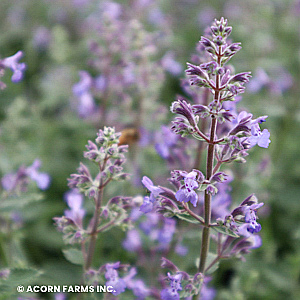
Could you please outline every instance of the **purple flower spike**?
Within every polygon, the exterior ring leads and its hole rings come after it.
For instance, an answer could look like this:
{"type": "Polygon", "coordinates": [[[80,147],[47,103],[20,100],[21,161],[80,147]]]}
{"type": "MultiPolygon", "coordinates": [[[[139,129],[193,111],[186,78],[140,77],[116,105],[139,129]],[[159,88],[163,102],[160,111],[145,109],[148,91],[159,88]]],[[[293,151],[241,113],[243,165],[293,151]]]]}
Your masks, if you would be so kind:
{"type": "Polygon", "coordinates": [[[3,67],[11,69],[13,73],[11,80],[12,82],[16,83],[22,80],[23,76],[23,74],[26,68],[26,64],[24,63],[19,63],[18,61],[22,58],[23,54],[23,52],[22,51],[18,51],[17,53],[9,57],[3,59],[0,63],[3,67]]]}

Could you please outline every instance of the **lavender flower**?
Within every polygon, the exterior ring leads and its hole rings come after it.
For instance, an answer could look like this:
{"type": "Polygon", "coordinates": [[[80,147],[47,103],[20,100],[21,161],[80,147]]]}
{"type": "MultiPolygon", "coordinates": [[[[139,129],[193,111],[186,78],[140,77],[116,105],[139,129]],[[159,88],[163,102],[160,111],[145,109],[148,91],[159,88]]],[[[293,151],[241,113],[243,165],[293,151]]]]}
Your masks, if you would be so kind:
{"type": "Polygon", "coordinates": [[[155,197],[154,199],[152,192],[150,196],[151,197],[145,196],[143,202],[143,203],[140,207],[140,211],[144,212],[142,213],[147,213],[152,211],[154,207],[154,205],[155,197]]]}
{"type": "Polygon", "coordinates": [[[164,300],[179,300],[180,298],[179,294],[178,292],[182,290],[181,284],[180,283],[182,278],[182,274],[178,274],[172,275],[169,273],[168,274],[168,278],[170,282],[170,287],[162,290],[161,293],[161,299],[164,300]]]}
{"type": "Polygon", "coordinates": [[[179,117],[177,117],[174,122],[173,120],[173,125],[171,129],[176,133],[178,133],[182,135],[183,136],[194,132],[198,122],[199,118],[198,116],[195,116],[192,106],[182,99],[180,99],[174,102],[173,102],[170,108],[171,112],[178,114],[183,116],[185,118],[179,117]]]}
{"type": "Polygon", "coordinates": [[[261,147],[265,148],[269,148],[268,147],[271,141],[270,140],[270,132],[266,129],[265,128],[262,132],[260,129],[257,123],[255,125],[251,127],[251,136],[248,140],[250,144],[250,147],[252,147],[256,145],[256,144],[261,147]]]}
{"type": "Polygon", "coordinates": [[[226,215],[230,214],[229,207],[231,205],[232,199],[232,198],[230,194],[231,189],[229,185],[229,183],[234,179],[230,176],[226,181],[221,183],[217,185],[218,191],[218,192],[212,199],[211,210],[212,208],[212,216],[223,219],[226,215]]]}
{"type": "MultiPolygon", "coordinates": [[[[238,232],[245,235],[245,229],[252,234],[255,233],[259,232],[261,229],[261,225],[255,220],[257,220],[256,213],[259,208],[265,204],[263,203],[258,203],[258,202],[257,198],[253,195],[251,195],[245,199],[241,204],[241,205],[236,208],[231,212],[231,216],[233,217],[232,226],[236,228],[237,228],[238,232]],[[242,221],[244,224],[243,223],[240,227],[235,221],[242,221]]],[[[249,235],[250,234],[246,234],[246,236],[249,235]]]]}
{"type": "Polygon", "coordinates": [[[135,252],[139,250],[141,248],[142,244],[141,238],[139,233],[136,229],[132,229],[127,232],[127,234],[126,238],[123,242],[123,246],[127,251],[131,252],[135,252]]]}
{"type": "Polygon", "coordinates": [[[158,235],[158,241],[160,245],[160,249],[167,249],[172,240],[174,234],[176,229],[176,223],[175,219],[169,219],[165,218],[163,227],[159,230],[158,235]]]}
{"type": "Polygon", "coordinates": [[[78,101],[78,105],[77,110],[80,117],[85,118],[86,118],[90,116],[95,112],[96,106],[91,92],[91,88],[93,83],[92,78],[87,71],[81,71],[79,72],[80,80],[78,83],[73,86],[73,92],[76,97],[77,97],[78,101]]]}
{"type": "Polygon", "coordinates": [[[25,191],[28,184],[28,182],[26,174],[26,170],[24,167],[20,167],[17,173],[9,173],[5,175],[1,178],[1,183],[4,190],[8,191],[12,191],[16,189],[19,185],[21,191],[25,191]]]}
{"type": "Polygon", "coordinates": [[[164,191],[160,188],[156,186],[154,186],[152,181],[148,177],[144,176],[142,180],[143,185],[151,192],[150,197],[151,199],[151,197],[155,198],[162,192],[164,191]]]}
{"type": "Polygon", "coordinates": [[[198,196],[194,189],[198,189],[199,185],[196,179],[197,175],[198,177],[199,171],[198,173],[195,171],[193,171],[185,175],[186,174],[182,174],[184,181],[184,186],[176,192],[175,196],[177,201],[182,202],[191,202],[195,208],[197,206],[198,196]]]}
{"type": "Polygon", "coordinates": [[[183,257],[185,257],[187,254],[189,250],[188,249],[188,248],[180,243],[179,242],[176,246],[174,252],[175,250],[175,253],[183,257]]]}
{"type": "Polygon", "coordinates": [[[140,223],[140,227],[144,233],[148,236],[153,240],[157,239],[157,235],[158,231],[157,228],[159,224],[160,219],[160,215],[154,212],[153,212],[146,215],[146,220],[140,223]]]}
{"type": "Polygon", "coordinates": [[[137,298],[138,299],[142,300],[149,296],[150,292],[149,288],[147,288],[144,282],[140,279],[139,280],[135,280],[132,289],[133,293],[137,298]]]}
{"type": "Polygon", "coordinates": [[[179,75],[182,71],[182,66],[176,61],[175,61],[174,57],[174,53],[170,52],[167,52],[163,57],[161,61],[162,65],[162,67],[166,70],[171,74],[175,76],[179,75]]]}
{"type": "Polygon", "coordinates": [[[38,187],[43,190],[47,189],[49,187],[50,183],[50,177],[47,173],[41,172],[38,171],[38,170],[41,166],[41,161],[38,159],[36,159],[31,166],[30,166],[26,169],[26,173],[32,180],[36,182],[38,187]]]}
{"type": "Polygon", "coordinates": [[[262,243],[262,240],[260,236],[251,234],[245,229],[245,225],[240,227],[240,232],[244,237],[238,240],[233,246],[229,253],[229,255],[234,256],[239,256],[242,260],[246,260],[240,255],[244,254],[249,253],[251,249],[255,249],[261,247],[262,243]]]}
{"type": "Polygon", "coordinates": [[[48,174],[43,172],[39,172],[39,169],[41,165],[40,159],[36,159],[31,166],[27,167],[21,166],[17,172],[15,173],[10,173],[5,175],[1,180],[2,185],[4,189],[8,191],[12,191],[18,188],[19,187],[21,191],[25,191],[29,182],[28,181],[29,178],[34,181],[35,181],[37,185],[41,190],[45,190],[49,187],[51,179],[49,175],[48,174]]]}
{"type": "Polygon", "coordinates": [[[156,138],[155,148],[158,153],[162,158],[166,159],[170,157],[170,152],[171,148],[175,146],[177,141],[178,141],[178,135],[172,132],[168,127],[163,125],[160,129],[162,130],[157,133],[156,138]]]}
{"type": "Polygon", "coordinates": [[[113,290],[112,294],[115,296],[116,296],[124,292],[126,287],[126,285],[125,281],[121,278],[119,276],[117,270],[119,268],[120,264],[120,262],[116,262],[116,263],[109,264],[108,262],[106,265],[106,269],[105,278],[107,279],[106,284],[106,286],[112,286],[114,290],[113,290]]]}
{"type": "Polygon", "coordinates": [[[132,290],[133,294],[137,297],[137,299],[143,300],[144,299],[151,294],[149,288],[147,288],[144,282],[140,279],[133,279],[133,278],[137,273],[136,269],[135,268],[131,268],[126,276],[123,278],[126,284],[127,288],[132,290]]]}
{"type": "Polygon", "coordinates": [[[253,204],[249,206],[246,206],[244,210],[245,218],[245,222],[248,223],[247,228],[248,231],[252,233],[256,233],[260,231],[261,230],[261,226],[260,224],[256,222],[257,216],[256,218],[256,213],[257,209],[264,205],[264,203],[260,203],[258,204],[253,204]]]}
{"type": "Polygon", "coordinates": [[[84,216],[86,212],[82,207],[83,201],[83,195],[76,189],[75,189],[68,191],[65,195],[65,199],[70,209],[64,211],[65,216],[70,219],[75,223],[80,226],[82,225],[82,221],[84,216]]]}
{"type": "Polygon", "coordinates": [[[12,82],[16,83],[22,80],[23,78],[24,72],[26,68],[26,64],[24,63],[19,63],[19,60],[23,57],[23,53],[22,51],[18,51],[17,53],[9,57],[0,60],[0,68],[7,68],[11,69],[13,73],[12,78],[11,77],[12,82]]]}

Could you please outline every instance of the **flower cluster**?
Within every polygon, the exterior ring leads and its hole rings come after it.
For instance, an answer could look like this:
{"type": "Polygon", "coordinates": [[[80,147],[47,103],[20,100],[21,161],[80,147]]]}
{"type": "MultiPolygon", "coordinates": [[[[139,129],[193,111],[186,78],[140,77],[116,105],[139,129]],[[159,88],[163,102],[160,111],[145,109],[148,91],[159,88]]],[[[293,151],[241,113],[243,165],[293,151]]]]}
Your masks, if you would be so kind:
{"type": "MultiPolygon", "coordinates": [[[[26,64],[24,63],[19,63],[19,60],[23,57],[23,53],[22,51],[18,51],[17,53],[9,57],[3,58],[5,59],[0,59],[0,76],[3,76],[3,71],[6,69],[10,69],[13,73],[12,78],[11,76],[11,81],[15,83],[19,82],[23,79],[25,68],[26,70],[26,64]]],[[[5,88],[6,85],[2,82],[0,82],[0,87],[1,89],[5,88]]]]}
{"type": "Polygon", "coordinates": [[[232,211],[230,216],[225,218],[226,220],[230,219],[231,221],[230,226],[234,228],[240,233],[244,235],[248,235],[247,233],[245,234],[245,229],[249,232],[253,234],[254,233],[258,233],[261,229],[261,225],[256,221],[257,219],[256,213],[257,211],[264,203],[258,203],[258,202],[257,198],[253,195],[251,195],[245,199],[240,205],[232,211]],[[237,225],[242,222],[243,225],[239,226],[237,225]]]}
{"type": "Polygon", "coordinates": [[[88,151],[84,151],[84,157],[98,165],[100,163],[100,171],[97,176],[93,178],[87,166],[81,163],[79,168],[77,169],[78,173],[72,174],[69,180],[69,188],[78,188],[80,192],[83,192],[91,198],[97,196],[98,190],[108,184],[112,180],[124,180],[128,178],[128,174],[123,172],[123,168],[122,166],[125,162],[124,152],[127,152],[128,145],[118,145],[119,141],[120,133],[116,133],[114,128],[106,127],[102,130],[99,130],[95,142],[89,141],[86,147],[88,151]]]}
{"type": "Polygon", "coordinates": [[[30,167],[21,166],[16,173],[8,173],[2,177],[1,182],[3,189],[9,192],[25,192],[29,183],[29,179],[37,183],[38,188],[42,190],[46,190],[49,186],[51,181],[50,177],[47,173],[39,171],[41,165],[41,161],[37,158],[30,167]]]}
{"type": "Polygon", "coordinates": [[[193,276],[191,276],[187,273],[181,270],[174,264],[169,260],[163,257],[162,260],[161,267],[169,269],[171,272],[167,272],[167,279],[169,284],[161,291],[161,299],[166,300],[178,299],[182,298],[189,299],[185,298],[196,292],[201,288],[201,295],[199,299],[213,299],[215,294],[215,290],[209,287],[208,284],[212,277],[203,277],[201,273],[197,273],[193,276]]]}
{"type": "Polygon", "coordinates": [[[194,190],[198,188],[200,182],[201,184],[204,180],[204,176],[201,172],[197,170],[193,170],[192,172],[188,173],[184,171],[181,171],[173,172],[173,177],[177,177],[179,181],[183,179],[184,183],[182,187],[176,192],[175,197],[177,201],[182,202],[188,202],[192,203],[195,208],[197,206],[198,196],[196,192],[194,190]]]}

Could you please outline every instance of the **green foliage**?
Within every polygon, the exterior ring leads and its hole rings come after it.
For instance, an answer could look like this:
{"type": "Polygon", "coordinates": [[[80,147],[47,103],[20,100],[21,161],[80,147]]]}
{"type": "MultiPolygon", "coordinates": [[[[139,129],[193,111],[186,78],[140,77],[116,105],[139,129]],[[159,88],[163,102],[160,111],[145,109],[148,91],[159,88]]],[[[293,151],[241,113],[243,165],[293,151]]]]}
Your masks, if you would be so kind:
{"type": "MultiPolygon", "coordinates": [[[[195,224],[199,224],[200,222],[200,221],[192,217],[191,215],[186,212],[181,213],[177,212],[179,213],[176,213],[176,217],[187,222],[195,224]]],[[[204,219],[200,217],[198,218],[201,220],[202,220],[203,223],[204,221],[204,219]]]]}
{"type": "Polygon", "coordinates": [[[10,212],[18,210],[22,210],[23,207],[29,205],[34,205],[35,203],[36,202],[41,201],[44,197],[44,195],[40,193],[28,193],[30,194],[20,195],[15,195],[2,198],[3,199],[0,204],[0,211],[5,212],[10,212]]]}
{"type": "Polygon", "coordinates": [[[63,250],[63,253],[66,259],[70,262],[77,265],[82,265],[84,264],[84,260],[82,254],[83,253],[79,250],[74,248],[69,248],[71,249],[67,249],[63,250]]]}
{"type": "Polygon", "coordinates": [[[9,273],[8,277],[4,279],[0,279],[0,299],[8,299],[13,296],[13,295],[17,297],[17,286],[22,286],[27,284],[31,282],[41,275],[41,272],[35,269],[31,268],[11,268],[13,269],[8,269],[9,273]]]}
{"type": "MultiPolygon", "coordinates": [[[[22,227],[13,222],[8,235],[3,229],[0,235],[0,268],[10,268],[9,278],[0,280],[0,299],[17,299],[16,286],[22,284],[75,284],[80,282],[82,259],[79,249],[67,249],[61,254],[64,244],[60,233],[55,232],[52,218],[63,214],[66,206],[62,196],[67,189],[67,179],[75,170],[82,158],[82,150],[88,139],[93,139],[102,120],[84,120],[79,118],[71,105],[73,83],[78,82],[78,70],[91,70],[89,46],[90,35],[85,35],[87,28],[81,25],[90,11],[83,9],[77,10],[72,1],[2,0],[0,4],[0,32],[1,58],[6,57],[21,49],[25,52],[24,60],[28,66],[23,82],[16,84],[10,82],[11,73],[9,69],[2,79],[8,87],[0,93],[0,176],[17,170],[21,165],[28,166],[37,158],[41,158],[43,171],[51,174],[52,180],[50,189],[44,192],[30,191],[19,196],[2,196],[0,200],[0,214],[1,222],[17,210],[22,218],[22,227]],[[40,26],[46,28],[51,36],[47,47],[35,47],[35,34],[40,26]]],[[[281,68],[286,69],[294,79],[292,86],[279,92],[266,86],[256,93],[245,91],[243,105],[256,116],[269,115],[267,126],[271,134],[271,143],[266,157],[263,149],[251,148],[251,159],[247,159],[247,164],[234,165],[235,178],[232,188],[233,201],[237,204],[253,191],[265,205],[261,211],[259,221],[262,225],[262,247],[247,255],[245,262],[224,261],[220,263],[211,285],[217,289],[216,299],[244,300],[261,299],[267,300],[300,299],[299,282],[300,246],[299,229],[300,161],[299,152],[300,142],[299,69],[299,13],[296,8],[297,1],[215,1],[175,1],[158,1],[162,11],[172,24],[170,35],[163,35],[164,39],[173,41],[169,46],[183,66],[193,52],[200,35],[213,18],[226,17],[234,28],[233,39],[242,42],[244,48],[234,59],[237,70],[250,70],[255,77],[258,67],[262,67],[278,86],[288,79],[288,75],[280,72],[281,68]]],[[[128,170],[133,174],[131,183],[139,181],[139,174],[150,175],[160,180],[168,174],[168,169],[153,147],[141,147],[132,145],[129,149],[128,170]]],[[[200,234],[193,229],[200,223],[188,215],[178,213],[179,232],[184,244],[189,250],[187,258],[172,254],[172,258],[183,269],[194,273],[195,265],[189,258],[199,256],[200,234]],[[190,224],[183,228],[185,221],[190,224]]],[[[104,223],[98,227],[108,231],[103,233],[95,263],[100,264],[121,260],[135,262],[136,255],[126,253],[120,246],[125,236],[122,231],[112,229],[104,223]]],[[[152,99],[159,95],[159,102],[167,107],[178,93],[183,94],[179,77],[168,74],[164,81],[151,76],[151,87],[146,94],[145,109],[153,110],[152,99]]],[[[145,193],[140,186],[125,183],[107,188],[107,199],[113,195],[120,194],[131,196],[145,193]]],[[[115,205],[111,209],[114,213],[107,221],[117,218],[121,228],[128,215],[122,207],[115,205]]],[[[150,119],[145,120],[149,128],[158,128],[165,120],[160,114],[156,120],[150,119]]],[[[214,226],[211,230],[231,236],[236,235],[224,226],[214,226]]],[[[119,117],[125,119],[127,124],[133,123],[132,117],[125,113],[119,117]]],[[[149,23],[144,15],[145,28],[153,30],[157,25],[149,23]]],[[[92,216],[91,205],[86,202],[87,215],[92,216]]],[[[89,8],[97,14],[96,3],[89,8]]],[[[116,95],[113,103],[118,103],[119,99],[116,95]]],[[[142,98],[142,92],[134,101],[142,98]]],[[[144,70],[141,63],[139,74],[144,70]]],[[[160,54],[166,49],[159,49],[160,54]]]]}
{"type": "Polygon", "coordinates": [[[216,226],[210,227],[214,230],[219,233],[223,233],[222,234],[234,237],[239,237],[239,235],[237,234],[232,230],[224,225],[220,225],[216,226]]]}

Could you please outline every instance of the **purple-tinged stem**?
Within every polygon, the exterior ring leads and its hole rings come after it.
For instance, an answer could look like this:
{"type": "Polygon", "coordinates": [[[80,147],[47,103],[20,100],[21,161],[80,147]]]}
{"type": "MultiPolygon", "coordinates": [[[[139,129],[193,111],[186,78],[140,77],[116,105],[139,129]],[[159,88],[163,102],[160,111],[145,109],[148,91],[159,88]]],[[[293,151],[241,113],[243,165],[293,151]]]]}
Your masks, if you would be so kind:
{"type": "Polygon", "coordinates": [[[186,211],[193,217],[203,225],[206,225],[200,217],[199,219],[199,216],[189,209],[188,205],[187,204],[187,203],[182,202],[182,204],[186,211]]]}
{"type": "MultiPolygon", "coordinates": [[[[95,250],[96,243],[98,234],[98,227],[100,219],[100,215],[102,203],[104,187],[103,181],[101,178],[99,184],[97,197],[95,203],[95,209],[94,214],[92,220],[92,228],[90,232],[90,241],[86,257],[86,259],[84,268],[87,272],[91,266],[95,250]]],[[[101,173],[104,169],[107,161],[107,157],[104,161],[102,166],[100,165],[100,171],[101,173]]]]}
{"type": "MultiPolygon", "coordinates": [[[[201,141],[198,145],[195,161],[194,166],[195,170],[196,169],[200,168],[201,160],[202,160],[202,156],[204,148],[204,143],[202,142],[201,141]]],[[[207,105],[208,104],[209,94],[209,89],[205,89],[203,95],[203,105],[207,105]]],[[[206,132],[207,126],[207,124],[206,119],[202,119],[201,126],[201,132],[206,132]]]]}
{"type": "MultiPolygon", "coordinates": [[[[205,269],[206,262],[209,249],[210,239],[210,230],[209,225],[211,221],[211,194],[205,189],[204,206],[204,219],[206,227],[203,228],[202,237],[201,251],[200,255],[199,272],[204,273],[205,269]]],[[[217,119],[213,114],[211,118],[210,131],[210,142],[208,145],[207,155],[206,170],[206,179],[209,180],[213,173],[214,164],[215,140],[217,124],[217,119]]],[[[215,90],[214,101],[219,102],[220,94],[220,75],[216,74],[216,85],[215,90]]],[[[218,62],[219,67],[221,64],[221,55],[218,55],[218,62]]],[[[219,47],[219,53],[221,53],[221,47],[219,47]]]]}
{"type": "MultiPolygon", "coordinates": [[[[202,237],[202,243],[201,248],[199,268],[199,272],[204,273],[207,256],[209,250],[210,236],[210,230],[209,226],[211,219],[211,195],[206,189],[205,193],[204,202],[204,215],[205,225],[207,225],[203,228],[202,237]]],[[[214,157],[214,145],[215,144],[211,143],[208,145],[207,164],[206,175],[206,179],[209,180],[212,174],[214,157]]],[[[211,132],[210,141],[213,142],[215,134],[217,121],[215,117],[212,117],[211,124],[211,132]]]]}
{"type": "Polygon", "coordinates": [[[95,248],[98,232],[97,228],[99,224],[99,220],[100,216],[101,206],[103,195],[103,188],[101,188],[98,193],[98,194],[96,202],[96,206],[93,218],[93,222],[92,229],[90,233],[90,241],[87,254],[87,258],[85,264],[85,270],[87,271],[91,266],[95,250],[95,248]]]}

